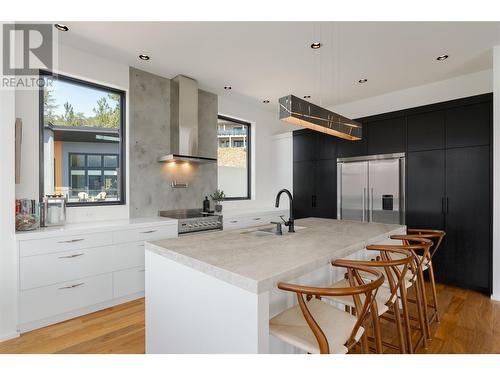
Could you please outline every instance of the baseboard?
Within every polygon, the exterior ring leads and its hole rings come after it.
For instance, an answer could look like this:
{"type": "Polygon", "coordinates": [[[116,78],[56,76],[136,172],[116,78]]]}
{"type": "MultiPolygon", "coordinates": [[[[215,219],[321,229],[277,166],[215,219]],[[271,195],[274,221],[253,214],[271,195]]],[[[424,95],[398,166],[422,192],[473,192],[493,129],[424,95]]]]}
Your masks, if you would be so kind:
{"type": "Polygon", "coordinates": [[[500,301],[500,295],[498,295],[492,294],[490,297],[490,299],[496,301],[500,301]]]}
{"type": "Polygon", "coordinates": [[[23,333],[58,323],[84,315],[108,308],[117,305],[121,304],[144,297],[144,292],[139,292],[130,295],[110,300],[97,304],[57,315],[35,321],[23,323],[18,325],[18,330],[23,333]]]}
{"type": "Polygon", "coordinates": [[[13,332],[5,334],[0,336],[0,342],[8,340],[19,337],[20,335],[20,333],[16,331],[17,332],[13,332]]]}

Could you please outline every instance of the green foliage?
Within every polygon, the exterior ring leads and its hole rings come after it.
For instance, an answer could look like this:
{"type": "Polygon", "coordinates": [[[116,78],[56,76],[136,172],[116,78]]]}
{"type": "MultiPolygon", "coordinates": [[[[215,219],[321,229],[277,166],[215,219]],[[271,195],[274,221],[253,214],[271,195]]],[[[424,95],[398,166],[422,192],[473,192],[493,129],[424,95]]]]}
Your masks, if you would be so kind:
{"type": "Polygon", "coordinates": [[[225,195],[224,191],[217,189],[215,192],[210,195],[210,196],[213,201],[218,203],[224,200],[225,196],[225,195]]]}
{"type": "Polygon", "coordinates": [[[64,115],[56,115],[54,112],[58,107],[50,90],[45,87],[44,94],[44,115],[46,124],[69,126],[85,126],[111,128],[118,128],[120,124],[120,96],[117,94],[108,94],[107,97],[101,97],[97,102],[95,107],[93,108],[94,116],[90,117],[86,117],[82,112],[75,112],[73,105],[68,101],[63,104],[64,111],[64,115]]]}

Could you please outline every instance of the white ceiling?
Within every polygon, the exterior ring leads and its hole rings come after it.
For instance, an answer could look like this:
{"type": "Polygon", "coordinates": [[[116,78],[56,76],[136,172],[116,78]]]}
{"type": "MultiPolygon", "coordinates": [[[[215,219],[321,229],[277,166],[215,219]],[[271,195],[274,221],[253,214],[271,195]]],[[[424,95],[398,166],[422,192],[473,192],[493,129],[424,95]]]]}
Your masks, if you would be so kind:
{"type": "Polygon", "coordinates": [[[170,78],[180,73],[197,79],[202,88],[224,95],[240,94],[260,102],[268,98],[272,103],[263,105],[275,110],[278,98],[291,93],[298,96],[311,95],[311,100],[326,107],[491,68],[492,64],[492,47],[500,44],[500,22],[245,22],[66,22],[71,31],[60,34],[60,42],[170,78]],[[323,45],[321,49],[313,50],[309,45],[318,39],[323,45]],[[152,60],[146,62],[139,60],[137,56],[142,53],[150,55],[152,60]],[[443,53],[451,56],[446,61],[438,62],[435,58],[443,53]],[[360,78],[368,78],[368,83],[358,84],[360,78]],[[224,91],[224,85],[232,85],[232,91],[224,91]]]}

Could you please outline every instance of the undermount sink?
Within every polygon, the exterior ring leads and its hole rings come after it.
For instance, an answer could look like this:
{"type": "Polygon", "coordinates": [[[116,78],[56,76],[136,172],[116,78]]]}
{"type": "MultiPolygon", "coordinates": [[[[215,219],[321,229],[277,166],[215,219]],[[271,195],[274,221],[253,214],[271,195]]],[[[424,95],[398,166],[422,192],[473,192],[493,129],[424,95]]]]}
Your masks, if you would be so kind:
{"type": "MultiPolygon", "coordinates": [[[[249,235],[253,235],[257,237],[272,236],[281,236],[276,233],[276,225],[271,226],[263,228],[254,228],[240,232],[240,234],[249,235]]],[[[295,233],[289,233],[288,231],[288,227],[282,226],[282,235],[285,236],[289,235],[293,235],[295,233]]],[[[306,227],[300,226],[295,226],[294,228],[295,232],[300,231],[298,230],[306,229],[306,227]]]]}

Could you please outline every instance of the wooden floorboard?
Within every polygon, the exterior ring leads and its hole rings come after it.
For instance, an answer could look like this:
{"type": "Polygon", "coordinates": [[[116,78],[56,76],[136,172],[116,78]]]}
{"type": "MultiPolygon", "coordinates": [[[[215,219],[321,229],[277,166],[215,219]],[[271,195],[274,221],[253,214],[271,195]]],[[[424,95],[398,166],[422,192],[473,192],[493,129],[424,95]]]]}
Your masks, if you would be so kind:
{"type": "MultiPolygon", "coordinates": [[[[107,353],[120,354],[141,354],[145,352],[144,339],[144,298],[130,302],[23,334],[18,338],[6,341],[0,343],[0,353],[68,353],[103,354],[107,353]]],[[[480,293],[438,284],[438,297],[441,310],[441,324],[432,324],[433,338],[427,350],[419,349],[418,353],[442,354],[461,353],[500,353],[500,302],[491,301],[488,297],[480,293]]],[[[384,339],[396,344],[393,327],[390,322],[382,322],[384,339]]],[[[387,349],[388,354],[395,351],[387,349]]]]}

